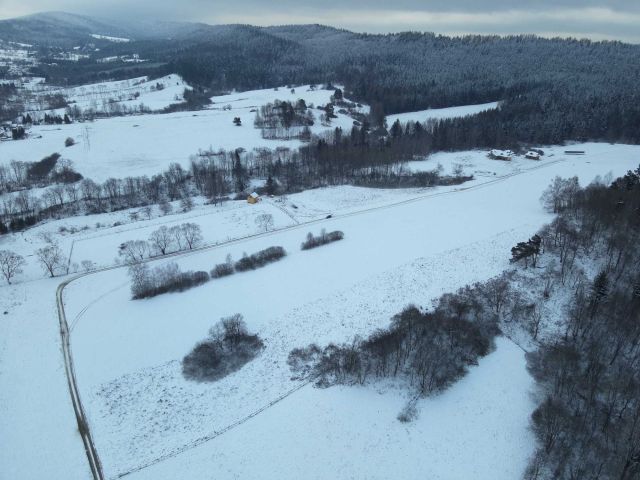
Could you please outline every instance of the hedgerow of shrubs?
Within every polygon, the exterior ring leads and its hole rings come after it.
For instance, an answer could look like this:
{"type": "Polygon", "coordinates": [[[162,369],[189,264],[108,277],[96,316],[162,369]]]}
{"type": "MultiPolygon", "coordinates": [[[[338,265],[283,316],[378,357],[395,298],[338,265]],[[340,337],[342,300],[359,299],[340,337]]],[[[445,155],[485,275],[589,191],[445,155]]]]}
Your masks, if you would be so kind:
{"type": "Polygon", "coordinates": [[[132,281],[131,288],[133,300],[153,297],[165,293],[183,291],[205,283],[212,279],[221,278],[232,274],[236,271],[241,272],[256,269],[281,259],[286,256],[286,252],[282,247],[276,246],[255,253],[249,256],[245,256],[234,264],[228,255],[225,263],[219,264],[212,269],[211,274],[204,271],[193,271],[181,272],[177,264],[171,263],[151,269],[142,260],[143,256],[139,256],[133,259],[129,268],[129,274],[132,281]]]}
{"type": "Polygon", "coordinates": [[[335,231],[326,233],[324,228],[319,236],[314,236],[310,231],[307,235],[307,239],[301,244],[301,249],[304,250],[312,249],[333,242],[341,240],[344,238],[344,233],[341,231],[335,231]]]}
{"type": "Polygon", "coordinates": [[[177,264],[173,263],[163,266],[159,266],[152,270],[145,264],[141,263],[130,266],[130,274],[132,278],[132,289],[133,299],[139,299],[148,298],[171,292],[180,292],[205,283],[209,280],[209,273],[202,271],[193,271],[181,272],[177,264]]]}
{"type": "Polygon", "coordinates": [[[182,365],[182,372],[186,379],[200,382],[217,381],[233,372],[238,370],[247,363],[255,358],[264,349],[264,343],[257,335],[249,333],[245,322],[239,313],[230,317],[224,318],[210,329],[208,339],[197,344],[190,353],[183,358],[182,365]]]}
{"type": "Polygon", "coordinates": [[[249,256],[245,254],[242,258],[235,263],[234,267],[236,271],[241,272],[257,269],[281,259],[286,255],[286,251],[281,247],[277,246],[275,247],[270,247],[255,253],[249,256]]]}

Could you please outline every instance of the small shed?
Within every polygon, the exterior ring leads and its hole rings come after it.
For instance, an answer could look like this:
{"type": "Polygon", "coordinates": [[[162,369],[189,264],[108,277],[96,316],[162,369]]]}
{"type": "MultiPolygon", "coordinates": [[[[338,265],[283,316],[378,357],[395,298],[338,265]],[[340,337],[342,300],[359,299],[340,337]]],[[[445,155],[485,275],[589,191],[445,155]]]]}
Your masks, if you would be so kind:
{"type": "Polygon", "coordinates": [[[525,155],[525,158],[532,160],[540,160],[540,155],[538,152],[531,150],[532,151],[528,151],[525,155]]]}
{"type": "Polygon", "coordinates": [[[260,197],[256,192],[252,192],[247,198],[247,202],[250,204],[255,204],[259,202],[260,201],[260,197]]]}

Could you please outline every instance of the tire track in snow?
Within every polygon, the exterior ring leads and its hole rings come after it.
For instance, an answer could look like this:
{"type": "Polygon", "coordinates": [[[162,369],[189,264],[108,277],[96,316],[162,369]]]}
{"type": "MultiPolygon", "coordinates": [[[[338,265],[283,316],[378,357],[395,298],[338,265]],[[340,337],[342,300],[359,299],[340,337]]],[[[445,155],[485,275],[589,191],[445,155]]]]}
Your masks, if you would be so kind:
{"type": "Polygon", "coordinates": [[[91,435],[91,433],[78,390],[70,344],[70,334],[64,310],[64,305],[62,299],[63,289],[76,278],[72,278],[60,284],[56,291],[56,296],[65,368],[67,379],[79,433],[82,439],[89,464],[94,480],[104,480],[104,476],[101,463],[91,435]]]}

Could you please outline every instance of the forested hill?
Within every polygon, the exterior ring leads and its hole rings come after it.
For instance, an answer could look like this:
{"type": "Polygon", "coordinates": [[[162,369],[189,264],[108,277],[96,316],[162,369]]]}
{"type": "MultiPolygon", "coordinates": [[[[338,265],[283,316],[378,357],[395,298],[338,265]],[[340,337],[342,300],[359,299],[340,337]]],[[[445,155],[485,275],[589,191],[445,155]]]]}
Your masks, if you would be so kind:
{"type": "Polygon", "coordinates": [[[291,83],[342,82],[348,95],[371,105],[375,119],[381,120],[385,114],[506,99],[502,110],[484,115],[482,125],[470,119],[463,125],[448,125],[456,130],[449,137],[459,137],[489,145],[512,145],[517,141],[556,143],[563,140],[602,139],[637,143],[640,139],[640,46],[613,42],[593,42],[584,40],[544,39],[533,36],[469,36],[457,38],[415,33],[380,35],[359,34],[315,25],[265,28],[235,26],[216,33],[215,40],[201,39],[193,45],[177,46],[170,61],[170,70],[180,72],[190,81],[217,89],[266,87],[291,83]]]}
{"type": "MultiPolygon", "coordinates": [[[[154,74],[179,73],[189,82],[213,92],[271,87],[290,84],[335,82],[343,84],[348,96],[372,105],[374,123],[382,121],[385,114],[432,108],[505,100],[501,110],[483,115],[482,125],[473,120],[449,122],[443,147],[456,149],[457,139],[491,145],[510,145],[517,141],[554,143],[568,139],[600,139],[640,143],[640,45],[567,39],[544,39],[533,36],[467,36],[454,38],[426,33],[407,33],[380,35],[360,34],[318,25],[259,27],[244,25],[211,26],[202,24],[147,24],[113,25],[123,30],[133,41],[101,45],[101,50],[78,62],[45,62],[34,71],[54,82],[78,83],[147,73],[154,74]],[[133,65],[115,62],[99,63],[99,57],[138,54],[148,62],[133,65]]],[[[3,27],[8,22],[0,22],[0,38],[3,27]]]]}

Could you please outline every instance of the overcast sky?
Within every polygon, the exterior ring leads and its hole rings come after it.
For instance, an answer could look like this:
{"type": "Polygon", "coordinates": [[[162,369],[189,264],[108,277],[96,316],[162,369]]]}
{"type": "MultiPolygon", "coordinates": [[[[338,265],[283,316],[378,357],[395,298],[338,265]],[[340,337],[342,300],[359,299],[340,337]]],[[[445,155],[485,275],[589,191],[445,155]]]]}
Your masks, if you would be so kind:
{"type": "Polygon", "coordinates": [[[227,23],[246,23],[260,25],[303,23],[320,23],[364,32],[389,32],[410,30],[429,31],[452,35],[471,33],[495,34],[532,33],[547,36],[571,36],[598,39],[616,39],[640,44],[640,0],[393,0],[283,0],[279,1],[257,0],[214,1],[206,0],[0,0],[0,18],[8,18],[37,12],[54,10],[107,17],[146,18],[151,19],[197,21],[214,24],[227,23]]]}

